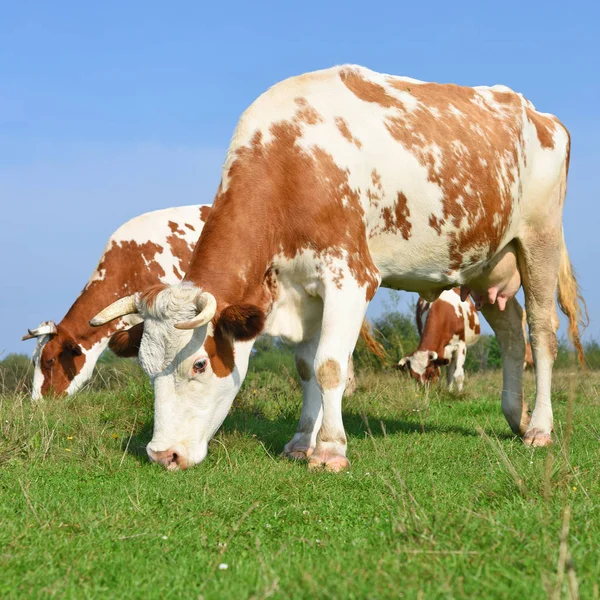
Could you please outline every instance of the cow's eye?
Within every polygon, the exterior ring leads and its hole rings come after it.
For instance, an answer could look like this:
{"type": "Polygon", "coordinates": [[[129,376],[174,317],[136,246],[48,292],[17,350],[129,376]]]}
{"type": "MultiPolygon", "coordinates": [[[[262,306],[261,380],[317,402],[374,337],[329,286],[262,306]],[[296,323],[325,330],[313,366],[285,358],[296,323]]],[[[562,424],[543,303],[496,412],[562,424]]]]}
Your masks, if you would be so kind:
{"type": "Polygon", "coordinates": [[[208,362],[207,358],[203,358],[195,361],[193,367],[194,374],[197,374],[202,373],[206,370],[208,362]]]}
{"type": "Polygon", "coordinates": [[[46,360],[46,365],[47,367],[51,367],[54,363],[55,361],[55,357],[53,357],[46,360]]]}

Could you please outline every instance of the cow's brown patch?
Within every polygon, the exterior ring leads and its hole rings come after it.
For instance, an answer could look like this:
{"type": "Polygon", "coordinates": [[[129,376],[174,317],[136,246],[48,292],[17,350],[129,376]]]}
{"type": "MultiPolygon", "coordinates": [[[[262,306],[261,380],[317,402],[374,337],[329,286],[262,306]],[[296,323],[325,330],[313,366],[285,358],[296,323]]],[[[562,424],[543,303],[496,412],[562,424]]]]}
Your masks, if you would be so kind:
{"type": "Polygon", "coordinates": [[[323,390],[335,388],[341,384],[341,369],[339,363],[333,359],[327,359],[317,368],[316,377],[318,382],[323,390]]]}
{"type": "MultiPolygon", "coordinates": [[[[179,264],[178,270],[184,273],[189,265],[192,257],[192,248],[187,240],[180,236],[178,232],[174,232],[169,236],[167,238],[167,242],[171,250],[172,256],[178,260],[179,264]]],[[[179,276],[180,280],[183,276],[179,276]]]]}
{"type": "Polygon", "coordinates": [[[304,381],[309,381],[311,378],[312,370],[308,363],[302,358],[296,357],[295,363],[297,371],[300,377],[304,381]]]}
{"type": "Polygon", "coordinates": [[[295,99],[295,102],[299,108],[296,114],[296,120],[299,122],[305,123],[309,125],[314,125],[318,123],[323,122],[323,118],[308,102],[305,98],[299,97],[295,99]]]}
{"type": "Polygon", "coordinates": [[[535,126],[538,139],[542,148],[549,149],[553,149],[555,145],[554,142],[554,134],[556,130],[556,125],[554,119],[549,117],[544,116],[529,108],[526,108],[527,119],[535,126]]]}
{"type": "Polygon", "coordinates": [[[195,227],[192,225],[188,223],[184,223],[184,226],[191,230],[192,231],[196,231],[195,227]]]}
{"type": "Polygon", "coordinates": [[[345,69],[340,72],[340,77],[345,86],[356,96],[360,99],[366,102],[375,103],[385,108],[389,108],[394,107],[404,109],[403,103],[396,97],[388,93],[384,87],[378,84],[363,78],[361,74],[355,70],[351,69],[345,69]]]}
{"type": "Polygon", "coordinates": [[[344,118],[340,117],[335,117],[335,123],[338,129],[342,135],[348,142],[353,143],[359,150],[362,146],[362,143],[356,138],[351,133],[347,122],[344,118]]]}
{"type": "Polygon", "coordinates": [[[393,207],[384,207],[381,213],[384,225],[381,231],[394,233],[399,232],[405,240],[409,239],[412,226],[408,219],[410,216],[410,210],[408,209],[406,196],[402,192],[398,192],[397,199],[393,207]]]}
{"type": "Polygon", "coordinates": [[[376,169],[373,169],[371,173],[371,178],[373,186],[378,190],[382,192],[383,188],[381,180],[381,176],[377,171],[376,169]]]}
{"type": "Polygon", "coordinates": [[[203,344],[209,358],[211,365],[213,371],[217,377],[222,378],[229,376],[232,372],[234,368],[234,351],[232,343],[229,339],[227,339],[218,329],[213,336],[208,336],[203,344]]]}
{"type": "Polygon", "coordinates": [[[476,320],[476,311],[474,307],[469,302],[469,308],[467,312],[467,316],[470,329],[475,332],[476,326],[478,323],[476,320]]]}
{"type": "Polygon", "coordinates": [[[185,231],[180,228],[179,224],[173,221],[168,221],[168,227],[171,229],[172,233],[180,235],[185,235],[185,231]]]}
{"type": "Polygon", "coordinates": [[[430,215],[429,220],[429,225],[436,231],[438,235],[441,235],[442,231],[442,226],[444,225],[445,221],[444,219],[440,219],[435,215],[430,215]]]}
{"type": "Polygon", "coordinates": [[[212,207],[210,206],[201,206],[200,209],[200,218],[203,223],[206,223],[208,217],[211,211],[212,207]]]}

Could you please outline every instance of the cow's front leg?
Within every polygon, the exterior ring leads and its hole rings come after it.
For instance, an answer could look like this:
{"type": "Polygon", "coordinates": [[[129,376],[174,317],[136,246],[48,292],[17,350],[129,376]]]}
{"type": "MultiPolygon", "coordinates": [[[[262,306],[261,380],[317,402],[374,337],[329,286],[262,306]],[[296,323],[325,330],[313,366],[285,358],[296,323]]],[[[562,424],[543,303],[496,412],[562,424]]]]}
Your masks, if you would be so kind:
{"type": "Polygon", "coordinates": [[[308,458],[315,449],[317,434],[321,426],[322,418],[322,401],[321,390],[317,381],[314,368],[316,351],[318,346],[319,333],[312,340],[300,343],[296,350],[296,367],[302,383],[303,395],[303,405],[297,431],[289,442],[284,447],[284,455],[293,459],[300,460],[308,458]]]}
{"type": "Polygon", "coordinates": [[[322,393],[323,412],[322,423],[317,436],[315,449],[309,459],[309,467],[314,468],[324,467],[330,471],[345,471],[351,466],[346,456],[347,443],[342,418],[342,398],[346,382],[349,358],[356,344],[368,302],[364,288],[359,287],[354,279],[347,277],[343,281],[341,290],[336,284],[325,287],[323,317],[321,335],[315,359],[315,376],[322,393]]]}
{"type": "Polygon", "coordinates": [[[464,366],[466,358],[466,343],[461,341],[456,348],[452,364],[454,365],[454,369],[452,378],[456,383],[458,393],[462,392],[464,383],[464,366]]]}

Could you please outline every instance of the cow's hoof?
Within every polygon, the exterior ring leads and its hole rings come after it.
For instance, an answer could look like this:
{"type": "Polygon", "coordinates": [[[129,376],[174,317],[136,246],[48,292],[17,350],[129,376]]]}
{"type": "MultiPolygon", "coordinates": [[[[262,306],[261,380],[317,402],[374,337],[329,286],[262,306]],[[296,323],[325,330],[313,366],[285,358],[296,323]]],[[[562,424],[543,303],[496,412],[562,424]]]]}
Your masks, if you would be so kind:
{"type": "Polygon", "coordinates": [[[284,456],[289,459],[302,461],[307,459],[312,453],[312,448],[302,448],[298,447],[291,450],[284,450],[283,455],[284,456]]]}
{"type": "Polygon", "coordinates": [[[320,454],[313,454],[309,460],[309,469],[324,469],[331,472],[341,472],[349,470],[350,466],[349,460],[344,456],[337,454],[324,453],[320,454]]]}
{"type": "Polygon", "coordinates": [[[523,441],[526,445],[534,447],[544,447],[552,444],[552,438],[550,434],[541,431],[537,429],[532,429],[527,431],[523,437],[523,441]]]}
{"type": "Polygon", "coordinates": [[[305,460],[314,452],[314,446],[311,448],[310,440],[310,436],[303,433],[296,433],[293,437],[284,447],[282,455],[292,460],[305,460]]]}
{"type": "Polygon", "coordinates": [[[511,414],[507,414],[506,417],[511,429],[515,434],[524,438],[526,437],[530,422],[530,417],[528,405],[524,402],[523,404],[520,418],[514,418],[511,414]]]}

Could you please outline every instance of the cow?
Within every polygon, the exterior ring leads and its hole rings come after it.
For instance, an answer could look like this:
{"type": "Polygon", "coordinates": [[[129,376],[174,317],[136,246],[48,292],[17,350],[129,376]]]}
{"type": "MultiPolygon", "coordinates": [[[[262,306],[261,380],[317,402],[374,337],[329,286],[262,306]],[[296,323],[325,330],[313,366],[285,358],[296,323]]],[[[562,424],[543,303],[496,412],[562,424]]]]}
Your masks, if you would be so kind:
{"type": "MultiPolygon", "coordinates": [[[[109,239],[98,265],[81,293],[59,324],[47,320],[23,336],[22,340],[37,338],[38,342],[33,355],[34,372],[32,388],[32,399],[36,400],[51,393],[57,396],[74,394],[90,379],[97,361],[107,346],[117,355],[123,357],[137,357],[143,327],[138,315],[129,315],[97,328],[91,327],[88,322],[106,302],[131,290],[142,290],[157,283],[175,283],[181,280],[191,258],[193,249],[211,207],[207,205],[176,207],[154,211],[135,217],[117,229],[109,239]]],[[[373,339],[365,321],[361,335],[372,352],[383,358],[381,347],[373,339]]],[[[351,358],[345,395],[350,396],[357,387],[351,358]]]]}
{"type": "Polygon", "coordinates": [[[477,342],[480,336],[480,325],[478,313],[473,301],[469,296],[465,301],[461,301],[459,288],[442,292],[437,300],[431,303],[420,297],[417,303],[416,312],[417,327],[420,337],[420,342],[416,351],[400,360],[396,366],[402,370],[408,371],[415,380],[423,384],[438,381],[442,365],[447,365],[447,380],[449,389],[453,389],[455,381],[459,392],[463,390],[464,378],[464,366],[467,348],[477,342]]]}
{"type": "Polygon", "coordinates": [[[562,222],[570,147],[569,133],[555,116],[539,112],[521,95],[503,86],[471,87],[423,82],[350,65],[305,74],[277,83],[253,102],[240,118],[227,151],[214,203],[182,284],[155,286],[141,293],[128,295],[108,306],[91,321],[96,326],[135,312],[145,320],[139,359],[154,388],[154,431],[146,450],[150,459],[171,470],[185,469],[204,460],[209,441],[224,420],[245,377],[253,342],[264,332],[297,342],[296,363],[303,382],[303,403],[298,429],[283,450],[288,457],[307,459],[309,467],[344,472],[349,466],[346,436],[342,419],[342,399],[349,357],[355,345],[366,309],[379,286],[416,292],[433,302],[443,290],[459,287],[484,298],[482,312],[498,337],[503,356],[502,410],[510,426],[530,446],[544,446],[552,442],[551,382],[558,324],[555,296],[569,320],[569,333],[582,361],[579,327],[585,308],[565,245],[562,222]],[[522,380],[525,345],[521,321],[522,309],[514,295],[523,285],[536,371],[536,404],[530,419],[523,400],[522,380]]]}
{"type": "Polygon", "coordinates": [[[157,210],[135,217],[117,229],[110,237],[98,264],[85,287],[62,320],[57,325],[52,321],[43,322],[36,329],[29,329],[23,340],[38,338],[33,356],[34,372],[31,397],[35,400],[50,393],[57,395],[70,395],[78,391],[91,377],[97,360],[108,345],[118,354],[135,357],[142,330],[142,325],[125,330],[142,322],[138,315],[129,315],[97,328],[91,327],[88,322],[103,306],[133,290],[143,290],[156,283],[179,283],[188,267],[194,246],[210,210],[208,205],[194,205],[157,210]]]}

